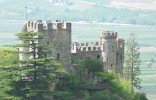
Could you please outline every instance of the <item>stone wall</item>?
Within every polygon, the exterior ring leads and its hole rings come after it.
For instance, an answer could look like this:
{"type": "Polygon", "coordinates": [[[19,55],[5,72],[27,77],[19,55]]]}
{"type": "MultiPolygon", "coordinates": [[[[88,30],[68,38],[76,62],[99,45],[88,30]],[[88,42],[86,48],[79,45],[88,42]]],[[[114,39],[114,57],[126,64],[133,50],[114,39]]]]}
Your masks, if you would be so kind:
{"type": "MultiPolygon", "coordinates": [[[[42,34],[42,39],[41,39],[38,41],[39,45],[47,46],[46,45],[50,48],[50,51],[44,56],[49,56],[49,57],[53,56],[55,57],[62,63],[66,70],[70,69],[71,63],[71,30],[71,23],[69,22],[65,22],[58,20],[56,22],[46,21],[39,20],[37,21],[28,21],[25,25],[22,31],[23,32],[40,32],[38,33],[42,34]]],[[[20,59],[24,59],[24,55],[23,58],[20,59]]],[[[22,48],[21,50],[23,50],[22,48]]],[[[21,53],[20,55],[22,55],[21,53]]]]}

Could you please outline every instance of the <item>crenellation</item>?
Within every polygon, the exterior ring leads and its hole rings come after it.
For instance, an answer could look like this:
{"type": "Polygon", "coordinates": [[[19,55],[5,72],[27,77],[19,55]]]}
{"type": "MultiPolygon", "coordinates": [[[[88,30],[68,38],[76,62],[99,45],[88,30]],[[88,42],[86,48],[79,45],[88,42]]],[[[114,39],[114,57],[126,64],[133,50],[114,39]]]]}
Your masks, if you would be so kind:
{"type": "MultiPolygon", "coordinates": [[[[72,66],[71,61],[88,57],[92,57],[94,58],[101,59],[103,62],[104,67],[103,70],[114,70],[114,71],[122,74],[123,69],[124,55],[124,39],[120,38],[117,38],[117,32],[111,31],[105,31],[101,32],[101,36],[99,38],[99,42],[91,42],[79,43],[77,42],[71,43],[71,37],[72,25],[70,22],[66,22],[59,20],[57,20],[54,22],[48,20],[46,21],[39,20],[35,21],[28,21],[25,25],[23,29],[24,32],[41,32],[45,33],[44,37],[45,36],[43,41],[42,42],[43,44],[47,44],[53,47],[53,51],[49,51],[52,53],[46,54],[49,56],[60,57],[60,61],[62,61],[62,63],[66,70],[70,70],[71,67],[68,66],[72,66]]],[[[20,59],[23,60],[27,59],[28,57],[23,53],[24,54],[20,54],[20,59]]],[[[19,49],[22,50],[26,50],[28,49],[22,48],[19,49]]]]}
{"type": "Polygon", "coordinates": [[[101,33],[101,37],[107,38],[111,38],[109,39],[113,38],[117,38],[117,32],[111,31],[104,31],[101,33]]]}
{"type": "Polygon", "coordinates": [[[71,32],[71,23],[69,22],[64,22],[60,20],[56,20],[56,22],[51,22],[50,20],[44,21],[40,20],[34,21],[29,20],[31,21],[29,21],[25,24],[27,24],[27,27],[28,31],[41,32],[46,31],[53,32],[53,30],[59,31],[64,30],[68,30],[66,31],[71,32]]]}

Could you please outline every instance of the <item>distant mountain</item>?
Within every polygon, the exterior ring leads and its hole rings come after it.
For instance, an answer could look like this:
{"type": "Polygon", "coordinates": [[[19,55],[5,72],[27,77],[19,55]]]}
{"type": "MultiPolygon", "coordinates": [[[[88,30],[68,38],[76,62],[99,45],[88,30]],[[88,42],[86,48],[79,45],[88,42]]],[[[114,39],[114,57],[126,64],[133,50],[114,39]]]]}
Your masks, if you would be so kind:
{"type": "Polygon", "coordinates": [[[156,26],[156,20],[154,20],[156,16],[156,10],[154,10],[155,6],[155,1],[153,0],[39,0],[0,0],[0,19],[3,20],[25,20],[26,16],[26,6],[27,8],[27,13],[28,19],[35,19],[33,20],[42,19],[59,19],[73,21],[86,21],[90,22],[94,21],[99,22],[120,23],[137,24],[146,24],[151,25],[155,24],[156,26]],[[153,9],[144,9],[142,8],[147,8],[149,7],[153,9]],[[151,6],[148,5],[152,4],[151,5],[151,6]]]}

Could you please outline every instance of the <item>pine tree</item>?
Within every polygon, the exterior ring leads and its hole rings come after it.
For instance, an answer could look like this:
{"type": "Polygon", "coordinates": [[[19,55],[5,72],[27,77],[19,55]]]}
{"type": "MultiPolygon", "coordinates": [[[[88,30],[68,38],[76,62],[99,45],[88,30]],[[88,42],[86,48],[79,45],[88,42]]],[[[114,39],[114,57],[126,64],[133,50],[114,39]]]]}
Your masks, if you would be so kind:
{"type": "Polygon", "coordinates": [[[130,79],[131,83],[131,90],[133,94],[134,92],[134,88],[135,86],[138,90],[139,89],[142,87],[140,86],[141,82],[141,78],[140,80],[139,76],[141,73],[140,66],[141,64],[140,55],[138,42],[137,42],[135,34],[131,34],[131,35],[127,42],[126,46],[126,50],[125,65],[125,69],[127,78],[130,79]]]}
{"type": "Polygon", "coordinates": [[[37,33],[29,32],[27,33],[20,33],[17,35],[20,41],[20,44],[16,47],[21,48],[25,48],[24,51],[19,50],[19,53],[24,53],[26,58],[20,61],[19,60],[19,64],[15,66],[12,65],[8,67],[2,67],[3,74],[0,78],[3,79],[0,81],[0,85],[3,93],[2,99],[7,100],[12,100],[16,99],[23,100],[46,100],[46,97],[53,91],[49,88],[54,86],[51,85],[56,82],[55,81],[58,73],[63,70],[60,64],[52,57],[48,57],[48,54],[50,50],[50,48],[46,45],[39,44],[39,40],[40,41],[43,39],[41,33],[37,33]],[[7,82],[7,84],[3,84],[3,82],[7,82]]]}

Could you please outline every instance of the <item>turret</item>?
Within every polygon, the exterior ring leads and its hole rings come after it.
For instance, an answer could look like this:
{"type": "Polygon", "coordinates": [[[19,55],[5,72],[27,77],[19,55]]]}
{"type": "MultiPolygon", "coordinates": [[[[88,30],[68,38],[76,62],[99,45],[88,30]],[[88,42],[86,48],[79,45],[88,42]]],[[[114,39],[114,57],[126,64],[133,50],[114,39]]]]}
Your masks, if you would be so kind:
{"type": "Polygon", "coordinates": [[[116,71],[116,57],[117,43],[116,45],[117,32],[107,31],[105,31],[101,33],[100,41],[100,45],[103,58],[104,66],[104,70],[112,70],[116,71]]]}
{"type": "MultiPolygon", "coordinates": [[[[23,28],[22,32],[39,32],[43,34],[43,37],[38,42],[39,45],[48,45],[49,47],[53,47],[50,52],[44,55],[47,56],[53,56],[59,59],[66,68],[65,69],[70,66],[71,66],[71,24],[70,22],[66,22],[59,20],[57,20],[53,22],[49,21],[50,20],[44,21],[41,20],[33,21],[30,20],[29,22],[28,20],[23,28]]],[[[23,60],[29,59],[31,57],[27,57],[31,55],[27,55],[24,53],[20,53],[20,59],[23,60]]],[[[18,49],[21,51],[29,51],[29,48],[26,48],[22,47],[18,49]]],[[[22,42],[24,41],[19,41],[22,42]]]]}
{"type": "Polygon", "coordinates": [[[116,64],[117,68],[117,72],[121,74],[123,73],[123,69],[124,57],[124,52],[125,42],[123,38],[117,38],[116,42],[117,40],[117,54],[116,52],[117,65],[116,64]]]}

